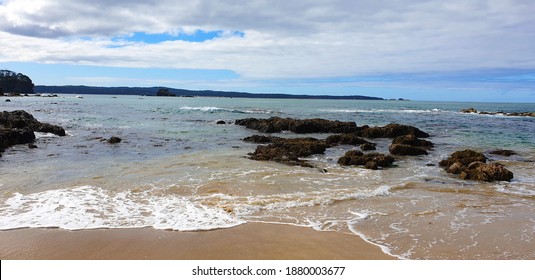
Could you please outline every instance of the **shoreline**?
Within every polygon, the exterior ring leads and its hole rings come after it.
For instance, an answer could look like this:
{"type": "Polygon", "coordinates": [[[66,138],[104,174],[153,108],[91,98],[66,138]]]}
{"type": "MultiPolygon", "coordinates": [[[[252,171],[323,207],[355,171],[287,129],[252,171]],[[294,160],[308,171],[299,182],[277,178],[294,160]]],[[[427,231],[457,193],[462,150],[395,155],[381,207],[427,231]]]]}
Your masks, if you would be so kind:
{"type": "Polygon", "coordinates": [[[392,260],[397,259],[386,254],[378,247],[356,235],[334,232],[317,231],[311,228],[279,224],[257,223],[253,222],[240,225],[231,228],[206,231],[183,232],[150,228],[116,229],[93,229],[72,231],[53,228],[29,228],[0,231],[0,259],[9,260],[113,260],[119,259],[132,260],[277,260],[340,260],[392,260]]]}

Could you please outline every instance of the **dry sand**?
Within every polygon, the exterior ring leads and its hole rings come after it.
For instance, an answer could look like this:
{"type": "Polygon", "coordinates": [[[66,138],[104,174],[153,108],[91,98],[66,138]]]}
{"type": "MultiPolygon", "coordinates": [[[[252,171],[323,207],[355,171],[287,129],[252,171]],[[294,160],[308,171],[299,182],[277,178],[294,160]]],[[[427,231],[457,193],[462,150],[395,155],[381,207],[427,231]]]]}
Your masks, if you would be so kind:
{"type": "Polygon", "coordinates": [[[346,259],[350,260],[359,259],[371,260],[384,259],[395,259],[383,253],[380,248],[369,243],[357,236],[333,232],[321,232],[308,228],[275,224],[249,223],[232,228],[209,231],[183,232],[160,230],[151,228],[131,229],[105,229],[72,231],[57,229],[23,229],[0,231],[0,259],[78,259],[82,260],[117,259],[150,259],[159,260],[164,259],[187,260],[230,260],[237,259],[248,260],[263,259],[267,260],[288,259],[346,259]]]}

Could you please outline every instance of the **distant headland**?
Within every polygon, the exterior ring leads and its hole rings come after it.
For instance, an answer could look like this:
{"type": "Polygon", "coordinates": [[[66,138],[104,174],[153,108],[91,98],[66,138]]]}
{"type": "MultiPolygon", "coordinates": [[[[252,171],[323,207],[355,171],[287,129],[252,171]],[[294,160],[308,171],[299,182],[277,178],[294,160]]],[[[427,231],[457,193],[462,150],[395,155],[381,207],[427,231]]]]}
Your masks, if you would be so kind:
{"type": "Polygon", "coordinates": [[[301,94],[297,95],[291,94],[269,93],[254,93],[227,91],[201,90],[191,90],[170,88],[154,87],[105,87],[83,86],[34,86],[35,93],[75,94],[94,94],[117,95],[134,95],[157,96],[186,97],[218,97],[241,98],[266,98],[289,99],[326,99],[349,100],[384,100],[383,98],[359,95],[338,96],[334,95],[309,95],[301,94]]]}

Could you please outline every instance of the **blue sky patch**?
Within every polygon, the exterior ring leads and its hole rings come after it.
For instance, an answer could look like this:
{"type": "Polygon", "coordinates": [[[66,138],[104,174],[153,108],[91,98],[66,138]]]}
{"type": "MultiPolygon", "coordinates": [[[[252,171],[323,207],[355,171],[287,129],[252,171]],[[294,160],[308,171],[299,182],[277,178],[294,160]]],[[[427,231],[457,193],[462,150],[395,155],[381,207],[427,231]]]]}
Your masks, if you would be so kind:
{"type": "Polygon", "coordinates": [[[246,34],[240,31],[226,32],[222,30],[210,31],[198,30],[191,34],[184,33],[174,34],[167,33],[155,34],[151,34],[143,32],[136,32],[132,34],[134,35],[115,38],[116,39],[123,40],[131,42],[142,42],[148,44],[155,44],[168,41],[177,41],[198,42],[202,42],[225,36],[231,36],[242,37],[246,34]]]}

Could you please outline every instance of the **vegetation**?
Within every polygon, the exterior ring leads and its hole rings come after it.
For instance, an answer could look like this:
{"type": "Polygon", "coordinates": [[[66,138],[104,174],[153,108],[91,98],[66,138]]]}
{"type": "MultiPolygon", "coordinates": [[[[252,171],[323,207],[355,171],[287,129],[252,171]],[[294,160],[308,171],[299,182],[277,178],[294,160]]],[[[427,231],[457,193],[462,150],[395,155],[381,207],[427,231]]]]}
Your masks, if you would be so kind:
{"type": "Polygon", "coordinates": [[[2,95],[6,94],[17,95],[21,93],[34,93],[34,85],[31,79],[27,76],[20,73],[16,73],[8,70],[0,70],[0,94],[2,95]]]}

